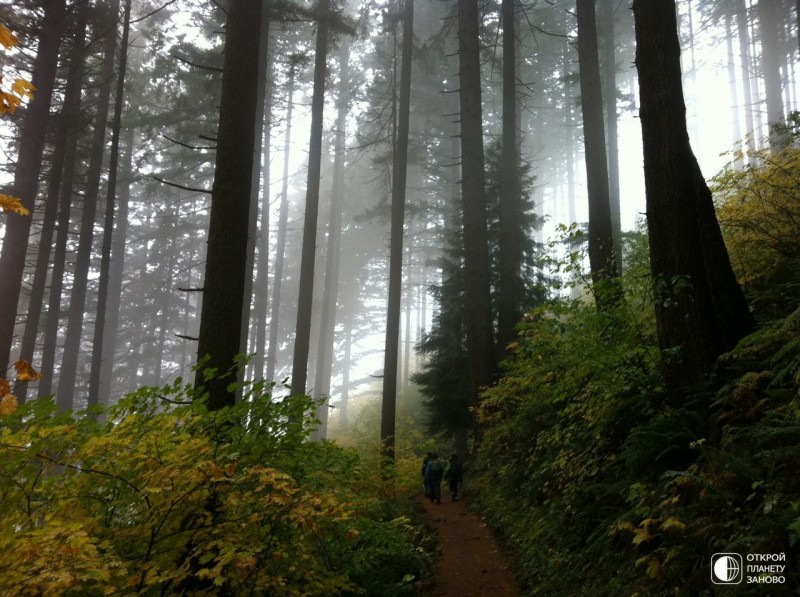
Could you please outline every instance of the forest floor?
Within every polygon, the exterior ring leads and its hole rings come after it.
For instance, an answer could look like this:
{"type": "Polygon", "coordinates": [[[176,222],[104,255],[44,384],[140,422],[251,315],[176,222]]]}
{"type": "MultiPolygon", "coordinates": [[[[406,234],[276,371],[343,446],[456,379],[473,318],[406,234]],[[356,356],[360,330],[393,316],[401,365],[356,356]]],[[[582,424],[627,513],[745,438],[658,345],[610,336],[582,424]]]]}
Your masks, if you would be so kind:
{"type": "Polygon", "coordinates": [[[424,496],[416,497],[417,502],[426,513],[432,527],[436,532],[440,550],[434,581],[430,594],[439,597],[519,597],[521,594],[513,576],[509,563],[487,525],[473,512],[469,510],[463,501],[452,502],[444,486],[442,504],[434,503],[424,496]]]}

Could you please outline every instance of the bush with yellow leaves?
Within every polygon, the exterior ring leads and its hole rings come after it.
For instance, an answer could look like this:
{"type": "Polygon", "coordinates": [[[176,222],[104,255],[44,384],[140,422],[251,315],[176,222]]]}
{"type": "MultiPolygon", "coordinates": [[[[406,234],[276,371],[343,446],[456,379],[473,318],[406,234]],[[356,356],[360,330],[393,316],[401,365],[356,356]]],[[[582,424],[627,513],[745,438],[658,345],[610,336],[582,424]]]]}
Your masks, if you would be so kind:
{"type": "Polygon", "coordinates": [[[779,152],[765,149],[734,155],[734,160],[712,180],[718,216],[732,263],[757,315],[762,319],[777,319],[791,313],[797,305],[790,297],[800,292],[800,113],[793,113],[782,128],[785,145],[779,152]],[[746,157],[748,163],[742,167],[737,167],[746,157]]]}
{"type": "Polygon", "coordinates": [[[426,570],[429,559],[416,542],[418,531],[403,516],[386,516],[386,506],[360,490],[364,476],[380,474],[363,466],[357,455],[329,444],[307,441],[313,404],[307,397],[273,400],[265,383],[251,384],[244,400],[232,408],[208,412],[193,388],[178,381],[167,387],[142,389],[109,411],[107,423],[97,423],[97,415],[58,413],[52,402],[37,400],[0,419],[0,486],[8,488],[0,494],[0,570],[0,594],[178,594],[299,596],[304,595],[400,595],[413,592],[412,582],[426,570]]]}

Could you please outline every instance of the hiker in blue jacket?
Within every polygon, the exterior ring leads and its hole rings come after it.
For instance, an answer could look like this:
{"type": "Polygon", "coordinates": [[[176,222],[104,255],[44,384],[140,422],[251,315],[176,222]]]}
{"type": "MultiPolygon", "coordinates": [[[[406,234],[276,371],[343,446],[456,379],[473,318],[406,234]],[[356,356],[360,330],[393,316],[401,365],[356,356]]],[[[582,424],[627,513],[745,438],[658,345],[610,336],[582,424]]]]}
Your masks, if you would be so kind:
{"type": "Polygon", "coordinates": [[[438,458],[438,453],[433,453],[426,466],[426,473],[425,475],[428,486],[430,490],[430,496],[431,501],[435,501],[439,504],[441,504],[441,484],[445,468],[443,464],[438,458]]]}

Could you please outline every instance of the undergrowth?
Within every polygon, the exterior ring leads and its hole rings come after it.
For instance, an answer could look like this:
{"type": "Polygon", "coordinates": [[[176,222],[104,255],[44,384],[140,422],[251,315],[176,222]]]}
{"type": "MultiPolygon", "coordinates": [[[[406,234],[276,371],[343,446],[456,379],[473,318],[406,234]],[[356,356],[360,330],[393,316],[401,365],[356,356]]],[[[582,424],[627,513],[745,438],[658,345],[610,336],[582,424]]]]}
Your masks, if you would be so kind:
{"type": "MultiPolygon", "coordinates": [[[[771,321],[720,358],[705,387],[697,389],[681,401],[666,400],[660,374],[646,262],[645,239],[637,235],[629,248],[625,278],[626,301],[602,313],[586,300],[559,300],[534,310],[520,326],[520,336],[500,383],[486,392],[478,414],[482,432],[472,488],[477,507],[511,544],[520,577],[530,595],[711,595],[718,588],[710,580],[710,561],[714,553],[786,554],[785,584],[769,586],[768,595],[795,594],[800,586],[800,334],[800,308],[771,321]]],[[[725,587],[725,594],[766,594],[764,586],[743,584],[725,587]]]]}
{"type": "Polygon", "coordinates": [[[38,400],[0,418],[0,594],[29,595],[171,594],[222,595],[362,595],[391,597],[416,593],[416,585],[429,574],[431,563],[429,540],[418,523],[408,516],[409,507],[375,465],[355,452],[327,442],[308,442],[314,403],[302,396],[273,401],[269,386],[259,382],[246,387],[245,399],[232,408],[208,412],[192,387],[179,381],[166,387],[141,389],[107,412],[107,422],[98,422],[98,413],[58,413],[52,401],[38,400]]]}

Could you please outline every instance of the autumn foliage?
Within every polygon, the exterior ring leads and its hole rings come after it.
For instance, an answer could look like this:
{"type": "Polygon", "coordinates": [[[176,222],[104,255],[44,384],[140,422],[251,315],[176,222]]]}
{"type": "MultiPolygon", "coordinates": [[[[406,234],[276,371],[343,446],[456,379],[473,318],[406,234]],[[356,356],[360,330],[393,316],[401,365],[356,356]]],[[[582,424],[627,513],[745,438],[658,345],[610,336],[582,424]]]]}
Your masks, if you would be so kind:
{"type": "MultiPolygon", "coordinates": [[[[25,98],[32,98],[34,88],[31,83],[21,78],[15,78],[10,86],[6,86],[2,75],[0,75],[0,116],[15,112],[25,98]]],[[[0,212],[8,212],[23,215],[30,215],[29,210],[22,206],[19,198],[0,193],[0,212]]],[[[0,44],[6,49],[18,46],[18,39],[7,28],[0,24],[0,44]]]]}
{"type": "Polygon", "coordinates": [[[308,443],[310,401],[302,397],[273,402],[264,383],[250,385],[246,400],[229,409],[209,413],[191,389],[179,381],[167,387],[143,389],[111,409],[104,424],[96,416],[58,414],[52,402],[36,401],[0,418],[0,503],[3,514],[0,535],[0,594],[130,594],[297,595],[404,594],[427,566],[427,557],[415,542],[416,529],[368,490],[368,479],[376,477],[355,455],[327,443],[308,443]]]}

